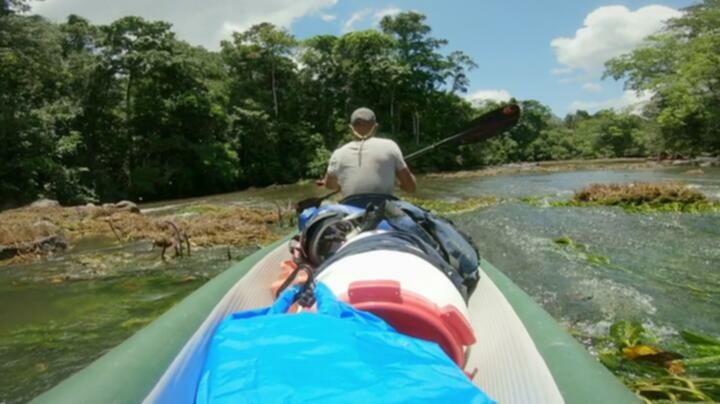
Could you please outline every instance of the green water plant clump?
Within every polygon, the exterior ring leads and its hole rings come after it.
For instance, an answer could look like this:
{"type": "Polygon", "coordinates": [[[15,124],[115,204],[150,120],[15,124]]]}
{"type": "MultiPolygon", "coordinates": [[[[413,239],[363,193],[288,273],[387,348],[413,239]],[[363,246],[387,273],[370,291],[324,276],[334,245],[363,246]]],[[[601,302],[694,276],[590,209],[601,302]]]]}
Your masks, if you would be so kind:
{"type": "Polygon", "coordinates": [[[404,199],[409,202],[416,205],[439,214],[450,214],[466,212],[489,207],[498,204],[499,200],[494,197],[480,197],[466,198],[453,201],[438,199],[425,199],[413,197],[405,197],[404,199]]]}
{"type": "Polygon", "coordinates": [[[549,206],[548,198],[544,197],[534,196],[526,196],[520,198],[520,201],[526,204],[536,208],[543,208],[549,206]]]}
{"type": "Polygon", "coordinates": [[[595,346],[600,361],[614,373],[645,402],[719,402],[720,396],[720,339],[694,331],[681,331],[679,340],[671,343],[667,342],[668,347],[660,347],[657,337],[639,323],[621,319],[612,325],[607,336],[597,339],[595,346]]]}
{"type": "Polygon", "coordinates": [[[593,184],[576,192],[570,201],[561,201],[551,202],[551,206],[559,207],[594,206],[619,206],[627,211],[640,213],[657,212],[677,212],[700,213],[720,210],[720,201],[711,200],[699,191],[690,188],[686,185],[675,183],[651,183],[635,182],[624,184],[593,184]]]}
{"type": "Polygon", "coordinates": [[[610,264],[610,260],[608,257],[592,252],[586,244],[576,242],[567,235],[563,235],[553,240],[554,243],[561,246],[578,253],[589,263],[597,266],[610,264]]]}

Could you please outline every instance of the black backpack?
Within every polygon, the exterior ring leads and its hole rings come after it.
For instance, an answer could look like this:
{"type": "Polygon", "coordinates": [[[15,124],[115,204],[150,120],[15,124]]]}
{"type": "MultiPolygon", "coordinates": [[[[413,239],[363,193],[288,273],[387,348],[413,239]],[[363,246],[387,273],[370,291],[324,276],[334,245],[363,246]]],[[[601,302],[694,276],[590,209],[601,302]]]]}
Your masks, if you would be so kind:
{"type": "Polygon", "coordinates": [[[390,200],[385,202],[383,206],[377,208],[386,221],[396,230],[407,231],[416,235],[435,248],[440,255],[462,276],[469,295],[474,290],[479,279],[479,268],[480,259],[478,250],[470,237],[458,230],[450,220],[436,215],[426,210],[407,202],[390,200]]]}

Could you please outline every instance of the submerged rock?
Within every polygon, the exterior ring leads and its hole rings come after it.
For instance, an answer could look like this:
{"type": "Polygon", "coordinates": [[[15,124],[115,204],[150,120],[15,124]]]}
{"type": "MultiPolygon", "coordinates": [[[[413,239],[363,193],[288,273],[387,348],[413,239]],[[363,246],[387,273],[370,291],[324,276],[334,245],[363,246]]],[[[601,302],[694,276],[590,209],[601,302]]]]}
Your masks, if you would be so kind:
{"type": "Polygon", "coordinates": [[[31,225],[36,230],[44,233],[48,235],[57,233],[59,230],[58,226],[51,222],[43,219],[36,222],[31,225]]]}
{"type": "Polygon", "coordinates": [[[138,206],[133,202],[125,200],[118,202],[113,206],[115,209],[132,212],[133,213],[140,213],[140,210],[138,206]]]}
{"type": "Polygon", "coordinates": [[[59,207],[60,205],[58,201],[57,200],[45,199],[39,199],[31,204],[30,207],[33,208],[46,208],[59,207]]]}
{"type": "Polygon", "coordinates": [[[55,252],[67,249],[68,245],[68,242],[65,236],[61,234],[57,234],[35,240],[34,244],[34,248],[39,250],[43,252],[55,252]]]}
{"type": "Polygon", "coordinates": [[[0,259],[6,259],[25,254],[36,253],[53,253],[66,250],[68,246],[68,242],[66,238],[63,234],[55,234],[48,236],[39,238],[31,242],[15,244],[16,245],[0,245],[0,259]]]}

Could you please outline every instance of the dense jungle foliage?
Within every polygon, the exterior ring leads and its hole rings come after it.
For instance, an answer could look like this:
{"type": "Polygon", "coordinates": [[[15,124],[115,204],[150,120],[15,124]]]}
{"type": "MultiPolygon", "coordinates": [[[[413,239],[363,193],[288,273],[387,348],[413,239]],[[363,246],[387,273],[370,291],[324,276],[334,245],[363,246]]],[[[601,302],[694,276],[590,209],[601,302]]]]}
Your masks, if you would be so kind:
{"type": "MultiPolygon", "coordinates": [[[[18,205],[40,197],[56,198],[65,203],[126,199],[151,200],[222,192],[322,176],[331,151],[348,138],[348,116],[359,105],[375,109],[383,135],[395,139],[407,153],[452,134],[492,104],[474,105],[461,96],[469,87],[468,71],[477,65],[467,53],[447,50],[447,41],[434,37],[422,14],[407,12],[383,18],[378,29],[347,33],[341,36],[321,35],[301,40],[269,23],[258,24],[222,43],[216,52],[177,39],[169,23],[128,16],[107,25],[95,25],[75,14],[59,25],[31,13],[27,0],[5,0],[0,3],[0,151],[0,208],[18,205]]],[[[581,158],[643,156],[664,154],[689,156],[720,151],[720,0],[707,0],[690,8],[633,52],[608,62],[606,75],[623,80],[630,89],[651,91],[654,95],[641,116],[627,111],[602,110],[592,115],[580,110],[561,119],[537,100],[518,101],[525,112],[520,124],[511,132],[486,144],[441,150],[417,162],[414,169],[427,171],[450,170],[509,162],[581,158]]]]}

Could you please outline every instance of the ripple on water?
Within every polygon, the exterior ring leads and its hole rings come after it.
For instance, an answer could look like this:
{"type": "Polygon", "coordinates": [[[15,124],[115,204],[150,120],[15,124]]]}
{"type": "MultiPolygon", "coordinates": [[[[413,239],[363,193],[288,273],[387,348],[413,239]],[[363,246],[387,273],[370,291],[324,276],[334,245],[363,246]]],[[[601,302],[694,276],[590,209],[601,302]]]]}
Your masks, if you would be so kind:
{"type": "Polygon", "coordinates": [[[664,214],[629,214],[618,208],[545,208],[517,202],[509,202],[492,208],[462,215],[459,226],[476,240],[482,254],[536,299],[557,318],[564,318],[570,321],[612,321],[625,318],[645,319],[678,329],[693,329],[711,333],[720,333],[720,236],[720,215],[664,214]],[[553,240],[564,235],[570,237],[577,245],[571,248],[555,244],[553,240]]]}
{"type": "Polygon", "coordinates": [[[602,320],[623,318],[628,319],[643,319],[655,314],[657,310],[653,303],[653,298],[645,294],[630,286],[620,284],[615,281],[610,279],[591,278],[580,280],[575,288],[579,291],[591,291],[592,300],[592,304],[597,306],[597,311],[602,314],[602,320]]]}
{"type": "MultiPolygon", "coordinates": [[[[547,309],[556,318],[587,331],[587,335],[604,336],[618,316],[645,316],[642,323],[660,337],[674,335],[676,330],[691,329],[720,335],[720,214],[708,215],[665,214],[631,215],[613,208],[549,208],[549,201],[569,198],[574,191],[592,183],[643,181],[679,181],[696,187],[706,194],[720,199],[720,168],[706,168],[700,177],[683,174],[688,168],[664,170],[590,170],[544,174],[533,173],[509,176],[461,178],[420,178],[419,198],[461,198],[493,196],[513,201],[480,211],[464,213],[456,223],[477,241],[481,253],[547,309]],[[586,252],[557,246],[552,240],[564,235],[586,246],[590,253],[608,257],[608,264],[589,264],[586,252]],[[516,201],[523,196],[543,202],[538,206],[516,201]]],[[[83,269],[74,268],[77,256],[98,248],[92,245],[75,249],[69,255],[37,265],[0,271],[0,402],[24,402],[79,369],[228,265],[224,258],[226,250],[166,264],[157,261],[157,251],[143,255],[141,246],[132,251],[135,261],[129,264],[113,263],[114,250],[103,251],[101,263],[91,256],[83,269]],[[75,276],[76,281],[49,282],[55,277],[75,276]]],[[[324,191],[311,183],[141,206],[145,213],[168,214],[193,204],[219,203],[274,206],[275,202],[322,195],[324,191]]]]}

